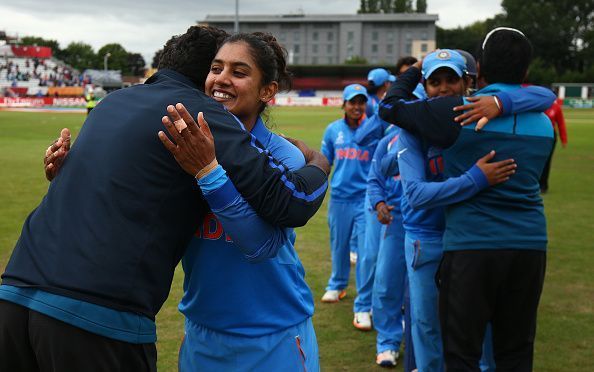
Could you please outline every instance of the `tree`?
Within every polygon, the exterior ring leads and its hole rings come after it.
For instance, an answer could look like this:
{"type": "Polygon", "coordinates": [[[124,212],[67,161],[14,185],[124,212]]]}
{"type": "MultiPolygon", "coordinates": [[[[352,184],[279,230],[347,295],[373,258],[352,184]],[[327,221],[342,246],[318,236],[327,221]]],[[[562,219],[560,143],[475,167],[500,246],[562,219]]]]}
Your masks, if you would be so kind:
{"type": "Polygon", "coordinates": [[[141,54],[137,53],[128,53],[128,67],[127,71],[129,71],[131,75],[136,76],[144,76],[145,70],[145,66],[146,64],[144,59],[141,54]]]}
{"type": "Polygon", "coordinates": [[[416,12],[419,13],[426,13],[427,9],[427,1],[425,0],[417,0],[416,3],[416,12]]]}
{"type": "Polygon", "coordinates": [[[345,64],[352,65],[364,65],[368,64],[368,62],[364,57],[358,56],[352,56],[345,61],[345,64]]]}
{"type": "Polygon", "coordinates": [[[502,6],[506,14],[506,23],[523,31],[533,44],[536,57],[539,57],[548,64],[553,65],[558,73],[563,73],[567,70],[575,69],[582,72],[592,61],[583,58],[587,55],[583,49],[589,32],[594,28],[594,3],[590,0],[541,0],[537,1],[503,0],[502,6]]]}
{"type": "Polygon", "coordinates": [[[412,12],[412,0],[395,0],[393,4],[393,13],[408,13],[412,12]]]}
{"type": "Polygon", "coordinates": [[[129,64],[128,53],[120,44],[116,43],[112,43],[105,45],[98,50],[97,55],[98,61],[102,69],[106,54],[110,54],[107,60],[108,62],[108,69],[113,70],[120,70],[124,74],[130,74],[131,72],[129,64]]]}
{"type": "Polygon", "coordinates": [[[71,42],[62,52],[62,56],[61,58],[64,62],[81,71],[90,68],[97,68],[97,56],[91,46],[82,42],[71,42]]]}

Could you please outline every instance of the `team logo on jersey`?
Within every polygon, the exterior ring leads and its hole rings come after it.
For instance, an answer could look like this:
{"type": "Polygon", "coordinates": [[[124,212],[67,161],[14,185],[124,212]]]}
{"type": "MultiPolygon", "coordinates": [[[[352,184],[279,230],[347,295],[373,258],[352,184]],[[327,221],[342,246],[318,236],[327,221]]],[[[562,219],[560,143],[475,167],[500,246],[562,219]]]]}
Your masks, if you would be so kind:
{"type": "Polygon", "coordinates": [[[338,160],[345,159],[351,160],[368,161],[370,160],[369,152],[368,150],[364,150],[353,148],[343,148],[336,150],[336,157],[338,160]]]}
{"type": "Polygon", "coordinates": [[[204,217],[202,225],[199,226],[195,233],[195,237],[207,240],[218,240],[224,238],[226,243],[232,243],[233,241],[229,235],[224,232],[222,225],[213,213],[209,213],[204,217]]]}
{"type": "Polygon", "coordinates": [[[437,54],[437,58],[443,60],[449,60],[450,58],[451,57],[449,52],[447,51],[441,51],[437,54]]]}
{"type": "Polygon", "coordinates": [[[344,143],[344,135],[342,131],[339,131],[339,132],[336,138],[335,143],[337,145],[345,144],[344,143]]]}

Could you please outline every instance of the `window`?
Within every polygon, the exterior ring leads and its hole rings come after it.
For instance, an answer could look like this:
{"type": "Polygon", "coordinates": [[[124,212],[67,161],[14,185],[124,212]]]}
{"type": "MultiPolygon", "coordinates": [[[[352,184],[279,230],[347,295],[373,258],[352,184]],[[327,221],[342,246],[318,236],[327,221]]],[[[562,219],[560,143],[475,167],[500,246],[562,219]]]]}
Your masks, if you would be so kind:
{"type": "Polygon", "coordinates": [[[410,32],[406,32],[405,35],[405,37],[407,41],[412,39],[412,36],[410,32]]]}
{"type": "Polygon", "coordinates": [[[299,64],[300,62],[300,61],[299,57],[295,57],[293,58],[294,64],[299,64]]]}
{"type": "Polygon", "coordinates": [[[319,45],[315,44],[313,45],[312,46],[312,53],[317,54],[318,52],[318,46],[319,45]]]}
{"type": "Polygon", "coordinates": [[[349,31],[347,34],[347,41],[353,41],[354,39],[354,33],[353,31],[349,31]]]}
{"type": "Polygon", "coordinates": [[[426,31],[425,31],[423,32],[422,33],[422,37],[421,35],[422,40],[427,40],[428,35],[426,31]]]}
{"type": "Polygon", "coordinates": [[[314,41],[318,41],[319,37],[319,35],[317,31],[316,31],[312,33],[312,38],[314,41]]]}
{"type": "Polygon", "coordinates": [[[379,37],[379,35],[378,31],[373,31],[372,34],[371,39],[372,37],[372,41],[378,41],[379,37]]]}
{"type": "Polygon", "coordinates": [[[316,65],[317,63],[318,65],[318,58],[316,57],[312,57],[312,64],[316,65]]]}
{"type": "Polygon", "coordinates": [[[295,31],[293,37],[294,41],[300,41],[300,33],[299,31],[295,31]]]}
{"type": "Polygon", "coordinates": [[[333,58],[332,57],[328,57],[327,59],[327,63],[330,64],[334,64],[333,58]]]}
{"type": "Polygon", "coordinates": [[[428,47],[427,43],[422,43],[421,46],[421,52],[426,52],[428,51],[428,47]]]}
{"type": "Polygon", "coordinates": [[[371,47],[371,52],[374,53],[378,53],[378,44],[372,44],[371,47]]]}
{"type": "Polygon", "coordinates": [[[390,31],[386,33],[386,38],[388,42],[393,42],[394,40],[394,32],[392,31],[390,31]]]}
{"type": "Polygon", "coordinates": [[[300,52],[300,45],[294,45],[293,48],[293,52],[296,54],[300,52]]]}
{"type": "Polygon", "coordinates": [[[406,46],[406,53],[410,55],[412,51],[412,45],[409,43],[407,43],[406,46]]]}
{"type": "Polygon", "coordinates": [[[327,40],[329,41],[333,41],[334,39],[334,33],[332,32],[328,32],[327,35],[327,40]]]}
{"type": "Polygon", "coordinates": [[[389,54],[393,54],[393,46],[392,44],[388,44],[387,46],[386,44],[386,53],[389,54]]]}
{"type": "Polygon", "coordinates": [[[287,36],[287,35],[286,31],[282,31],[281,33],[280,31],[279,40],[281,41],[285,41],[287,36]]]}
{"type": "Polygon", "coordinates": [[[332,44],[328,44],[327,47],[327,52],[328,54],[332,54],[333,52],[333,46],[332,44]]]}

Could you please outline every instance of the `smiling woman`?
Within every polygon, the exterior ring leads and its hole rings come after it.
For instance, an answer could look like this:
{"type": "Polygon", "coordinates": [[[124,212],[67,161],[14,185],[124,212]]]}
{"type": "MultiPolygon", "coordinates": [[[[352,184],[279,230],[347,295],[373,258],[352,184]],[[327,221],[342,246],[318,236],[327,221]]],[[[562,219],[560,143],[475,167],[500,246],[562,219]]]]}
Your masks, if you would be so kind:
{"type": "Polygon", "coordinates": [[[206,94],[222,104],[242,121],[247,130],[251,130],[255,124],[258,117],[265,109],[269,101],[275,96],[278,91],[288,91],[292,85],[290,75],[286,68],[286,50],[280,46],[272,35],[263,33],[243,34],[234,35],[228,38],[219,50],[213,61],[205,85],[206,94]]]}

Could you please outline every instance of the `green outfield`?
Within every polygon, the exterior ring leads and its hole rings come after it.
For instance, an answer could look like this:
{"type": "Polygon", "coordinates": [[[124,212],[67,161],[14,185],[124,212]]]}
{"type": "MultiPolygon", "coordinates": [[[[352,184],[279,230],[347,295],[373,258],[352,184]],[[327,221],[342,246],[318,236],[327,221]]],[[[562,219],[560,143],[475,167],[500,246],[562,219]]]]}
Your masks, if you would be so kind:
{"type": "MultiPolygon", "coordinates": [[[[594,110],[566,110],[569,144],[565,150],[558,144],[552,170],[550,189],[544,199],[548,218],[549,244],[546,282],[540,305],[535,360],[535,371],[594,371],[594,205],[594,110]]],[[[77,114],[24,113],[0,112],[0,156],[2,188],[0,194],[0,271],[4,269],[25,218],[38,203],[47,189],[42,167],[43,152],[63,127],[70,127],[75,135],[80,129],[85,116],[77,114]]],[[[347,298],[340,303],[328,305],[319,302],[330,271],[329,241],[325,205],[306,227],[298,229],[297,248],[307,273],[306,277],[316,300],[314,323],[317,331],[322,369],[328,371],[365,371],[375,369],[375,336],[374,332],[362,333],[352,327],[352,304],[355,293],[353,275],[347,298]]],[[[325,125],[341,115],[340,108],[277,108],[272,111],[269,121],[275,131],[303,139],[312,147],[318,148],[325,125]]],[[[157,319],[158,333],[159,371],[173,371],[177,370],[177,353],[183,333],[183,319],[175,307],[181,296],[182,270],[178,267],[170,296],[157,319]]]]}

